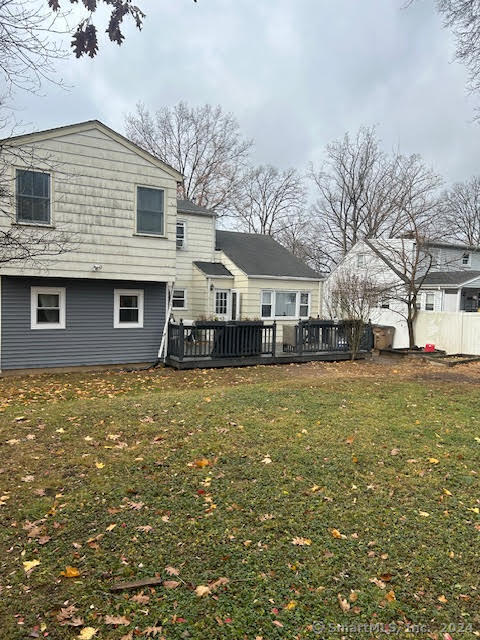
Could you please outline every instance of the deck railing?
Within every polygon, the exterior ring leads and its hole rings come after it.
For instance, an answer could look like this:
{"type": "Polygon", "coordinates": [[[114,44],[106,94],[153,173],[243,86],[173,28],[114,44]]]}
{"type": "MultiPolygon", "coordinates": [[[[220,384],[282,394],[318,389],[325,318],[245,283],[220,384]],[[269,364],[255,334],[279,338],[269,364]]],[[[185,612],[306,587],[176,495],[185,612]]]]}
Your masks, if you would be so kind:
{"type": "Polygon", "coordinates": [[[185,357],[192,358],[232,358],[248,356],[262,356],[275,355],[276,334],[276,323],[270,324],[243,321],[221,322],[214,321],[210,322],[198,322],[190,326],[184,325],[182,321],[178,324],[170,323],[168,335],[168,356],[182,361],[185,357]]]}
{"type": "MultiPolygon", "coordinates": [[[[345,322],[336,322],[328,320],[306,320],[299,322],[296,328],[296,352],[302,354],[324,352],[346,352],[351,350],[351,346],[349,342],[349,333],[345,322]]],[[[371,351],[373,345],[373,336],[371,326],[366,324],[361,338],[359,352],[371,351]]]]}

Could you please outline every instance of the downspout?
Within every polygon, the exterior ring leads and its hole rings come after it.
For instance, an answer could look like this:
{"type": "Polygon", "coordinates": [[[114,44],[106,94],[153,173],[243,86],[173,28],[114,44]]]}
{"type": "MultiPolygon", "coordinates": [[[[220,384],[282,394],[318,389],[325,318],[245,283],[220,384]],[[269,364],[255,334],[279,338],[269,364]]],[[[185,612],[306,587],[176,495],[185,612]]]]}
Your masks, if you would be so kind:
{"type": "Polygon", "coordinates": [[[167,283],[166,291],[167,299],[167,311],[160,345],[157,358],[157,365],[162,359],[164,363],[167,355],[167,341],[168,327],[171,315],[173,302],[173,288],[175,283],[173,280],[171,283],[167,283]]]}
{"type": "Polygon", "coordinates": [[[2,278],[0,275],[0,375],[2,371],[2,352],[1,354],[2,348],[2,297],[2,286],[1,288],[2,282],[2,278]]]}

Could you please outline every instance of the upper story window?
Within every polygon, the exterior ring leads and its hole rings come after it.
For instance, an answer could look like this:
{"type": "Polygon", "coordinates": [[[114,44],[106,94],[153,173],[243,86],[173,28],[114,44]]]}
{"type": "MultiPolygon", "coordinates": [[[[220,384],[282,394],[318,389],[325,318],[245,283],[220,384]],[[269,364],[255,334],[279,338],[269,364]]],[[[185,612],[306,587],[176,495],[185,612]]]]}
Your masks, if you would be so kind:
{"type": "Polygon", "coordinates": [[[164,222],[164,190],[160,189],[144,187],[137,187],[137,220],[136,229],[137,233],[151,235],[157,235],[161,236],[165,235],[164,222]]]}
{"type": "Polygon", "coordinates": [[[435,298],[435,294],[433,293],[428,293],[428,291],[425,295],[425,310],[428,311],[434,311],[435,298]]]}
{"type": "Polygon", "coordinates": [[[41,287],[31,287],[31,329],[65,329],[66,323],[65,319],[66,313],[66,297],[65,288],[41,287]]]}
{"type": "Polygon", "coordinates": [[[51,217],[50,210],[50,174],[38,171],[16,169],[16,220],[18,223],[37,224],[50,224],[51,217]]]}
{"type": "Polygon", "coordinates": [[[182,249],[186,248],[186,223],[183,221],[177,221],[176,226],[176,245],[177,249],[182,249]]]}
{"type": "Polygon", "coordinates": [[[463,253],[462,258],[462,265],[468,266],[469,264],[470,266],[470,259],[471,257],[469,253],[463,253]]]}
{"type": "Polygon", "coordinates": [[[366,263],[366,255],[364,254],[358,254],[357,257],[357,267],[365,267],[366,263]]]}
{"type": "Polygon", "coordinates": [[[114,289],[114,328],[143,328],[144,304],[144,290],[114,289]]]}

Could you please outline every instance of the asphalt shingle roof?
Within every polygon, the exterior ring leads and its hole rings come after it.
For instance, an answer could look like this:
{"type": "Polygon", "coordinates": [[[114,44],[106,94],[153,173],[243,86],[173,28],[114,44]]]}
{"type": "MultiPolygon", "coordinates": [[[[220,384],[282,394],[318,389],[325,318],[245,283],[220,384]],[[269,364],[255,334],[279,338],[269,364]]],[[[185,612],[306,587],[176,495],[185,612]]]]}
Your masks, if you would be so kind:
{"type": "Polygon", "coordinates": [[[191,201],[183,199],[177,199],[177,211],[180,213],[186,213],[210,216],[215,216],[214,212],[204,207],[198,205],[191,201]]]}
{"type": "Polygon", "coordinates": [[[216,248],[223,251],[234,263],[248,275],[296,277],[318,279],[323,277],[314,271],[268,235],[244,233],[216,230],[216,248]]]}
{"type": "Polygon", "coordinates": [[[221,263],[215,263],[199,261],[195,261],[193,264],[199,268],[205,275],[213,277],[226,276],[233,277],[233,274],[221,263]]]}
{"type": "Polygon", "coordinates": [[[480,276],[480,271],[466,270],[462,270],[460,271],[450,271],[432,272],[428,273],[422,285],[455,285],[459,286],[480,276]]]}

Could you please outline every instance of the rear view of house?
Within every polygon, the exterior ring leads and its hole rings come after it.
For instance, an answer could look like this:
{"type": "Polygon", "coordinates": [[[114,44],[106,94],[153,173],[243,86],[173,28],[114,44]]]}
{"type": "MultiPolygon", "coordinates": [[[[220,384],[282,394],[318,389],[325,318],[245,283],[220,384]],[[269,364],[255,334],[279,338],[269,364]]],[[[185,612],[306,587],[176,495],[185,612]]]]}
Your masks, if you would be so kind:
{"type": "Polygon", "coordinates": [[[0,274],[0,346],[0,370],[40,367],[54,367],[156,361],[166,317],[167,285],[175,279],[176,249],[176,192],[180,174],[98,121],[91,121],[3,141],[3,159],[11,178],[11,197],[5,197],[0,215],[0,230],[34,247],[44,243],[46,253],[33,260],[12,261],[3,265],[0,274]]]}

